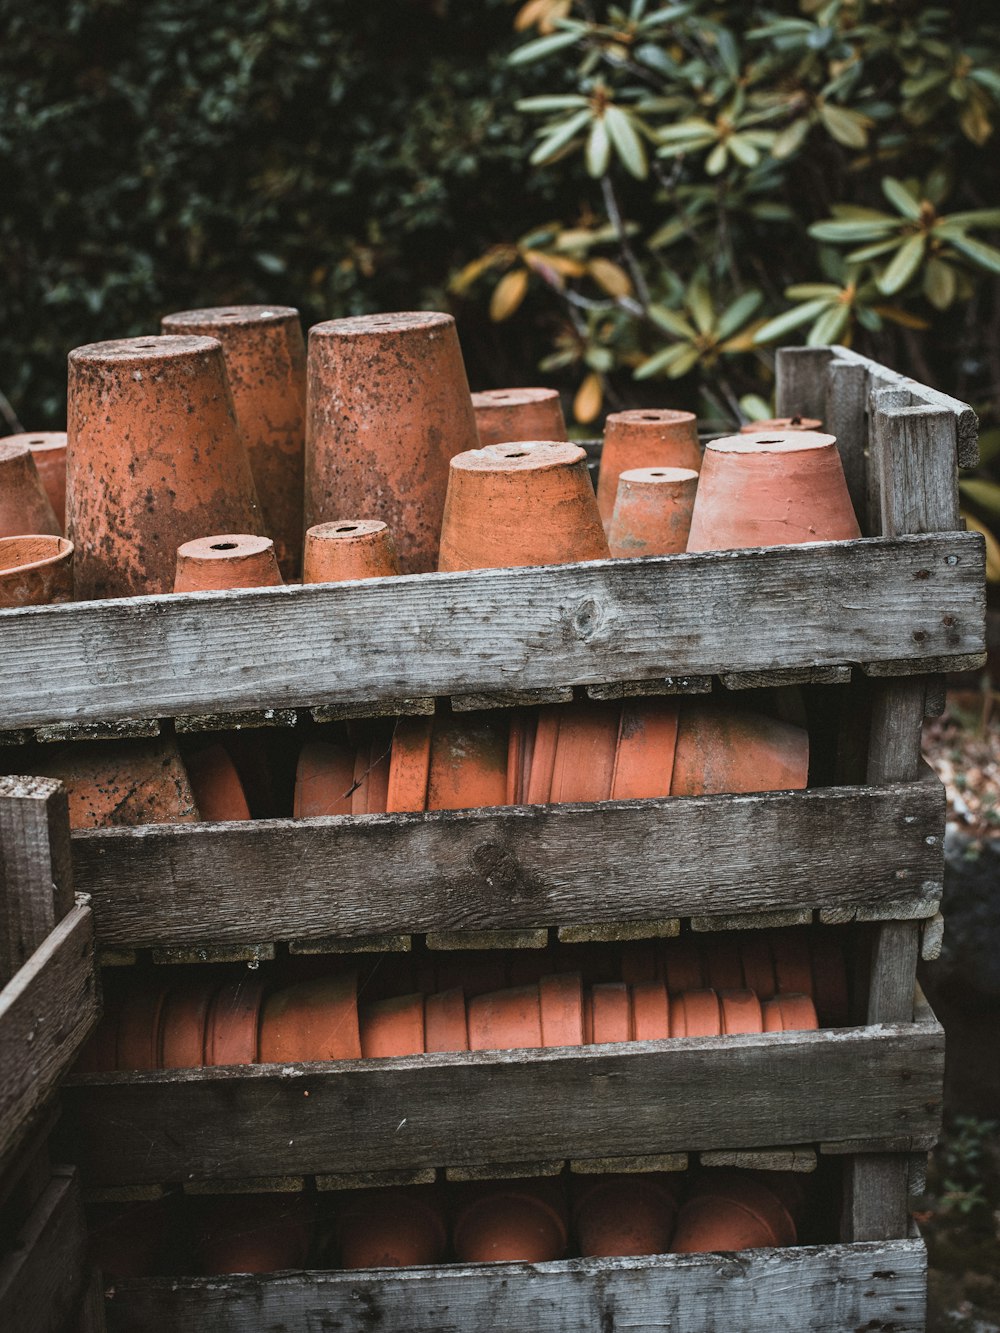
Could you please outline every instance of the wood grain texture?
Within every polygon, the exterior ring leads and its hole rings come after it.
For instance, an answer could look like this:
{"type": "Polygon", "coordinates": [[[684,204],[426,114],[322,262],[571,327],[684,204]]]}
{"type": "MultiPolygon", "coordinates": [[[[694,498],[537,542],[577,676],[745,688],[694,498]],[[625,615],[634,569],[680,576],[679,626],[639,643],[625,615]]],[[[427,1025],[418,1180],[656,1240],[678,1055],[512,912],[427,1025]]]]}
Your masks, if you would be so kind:
{"type": "Polygon", "coordinates": [[[776,374],[775,413],[778,418],[801,416],[823,420],[826,412],[826,379],[827,365],[834,355],[830,347],[789,347],[779,349],[776,354],[775,369],[776,374]]]}
{"type": "Polygon", "coordinates": [[[74,1320],[64,1333],[107,1333],[105,1310],[104,1284],[100,1274],[96,1270],[91,1273],[74,1316],[74,1320]]]}
{"type": "Polygon", "coordinates": [[[487,1156],[494,1162],[596,1157],[653,1153],[738,1149],[910,1133],[919,1142],[931,1142],[939,1129],[944,1034],[935,1022],[877,1027],[527,1051],[483,1052],[323,1064],[257,1066],[81,1076],[64,1086],[60,1149],[82,1165],[88,1183],[105,1184],[255,1175],[266,1160],[270,1174],[315,1174],[474,1164],[487,1156]]]}
{"type": "Polygon", "coordinates": [[[61,783],[47,778],[0,776],[0,986],[6,983],[27,960],[74,904],[67,795],[61,783]]]}
{"type": "Polygon", "coordinates": [[[53,1168],[50,1184],[33,1210],[14,1248],[0,1259],[0,1327],[10,1333],[61,1333],[84,1291],[87,1241],[82,1199],[75,1171],[71,1168],[53,1168]]]}
{"type": "Polygon", "coordinates": [[[730,690],[739,690],[805,684],[817,684],[838,685],[849,684],[852,676],[851,668],[847,666],[829,666],[825,667],[802,668],[788,671],[778,670],[771,672],[732,672],[723,674],[720,678],[723,687],[730,690]]]}
{"type": "Polygon", "coordinates": [[[882,411],[883,395],[877,395],[871,435],[872,465],[877,468],[881,508],[881,532],[886,538],[908,533],[923,533],[955,530],[960,528],[956,462],[955,417],[945,410],[921,406],[882,411]]]}
{"type": "Polygon", "coordinates": [[[850,1241],[878,1241],[898,1236],[908,1223],[909,1170],[910,1156],[901,1152],[850,1156],[844,1166],[841,1235],[850,1241]]]}
{"type": "Polygon", "coordinates": [[[878,1244],[826,1246],[648,1258],[569,1260],[543,1264],[451,1265],[425,1269],[290,1274],[281,1276],[126,1280],[117,1283],[108,1304],[109,1329],[163,1333],[289,1333],[322,1328],[359,1333],[494,1333],[498,1330],[569,1333],[600,1329],[606,1333],[735,1333],[841,1333],[850,1329],[891,1329],[893,1333],[923,1333],[926,1301],[926,1250],[919,1239],[878,1244]]]}
{"type": "Polygon", "coordinates": [[[816,1150],[806,1145],[782,1150],[734,1151],[712,1151],[699,1153],[700,1164],[705,1167],[725,1167],[758,1170],[789,1171],[801,1173],[815,1172],[817,1165],[816,1150]]]}
{"type": "Polygon", "coordinates": [[[76,882],[92,895],[101,947],[194,946],[211,939],[215,948],[270,939],[313,939],[450,930],[527,929],[556,925],[643,922],[713,914],[725,902],[727,914],[864,905],[873,911],[881,901],[924,896],[923,885],[940,875],[940,847],[926,843],[944,828],[944,793],[940,785],[917,782],[874,788],[830,788],[807,791],[469,811],[217,824],[147,826],[75,833],[72,842],[76,882]],[[378,893],[372,892],[372,872],[377,865],[378,893]]]}
{"type": "Polygon", "coordinates": [[[867,437],[868,371],[865,365],[835,357],[826,364],[825,405],[822,415],[825,430],[836,438],[852,503],[860,524],[864,527],[867,498],[867,437]]]}
{"type": "Polygon", "coordinates": [[[762,671],[894,659],[907,659],[918,672],[923,658],[984,651],[984,546],[980,533],[947,534],[583,563],[554,567],[418,575],[344,583],[123,599],[0,612],[0,693],[6,728],[106,718],[187,716],[260,707],[263,698],[275,709],[510,689],[535,689],[737,671],[762,671]]]}

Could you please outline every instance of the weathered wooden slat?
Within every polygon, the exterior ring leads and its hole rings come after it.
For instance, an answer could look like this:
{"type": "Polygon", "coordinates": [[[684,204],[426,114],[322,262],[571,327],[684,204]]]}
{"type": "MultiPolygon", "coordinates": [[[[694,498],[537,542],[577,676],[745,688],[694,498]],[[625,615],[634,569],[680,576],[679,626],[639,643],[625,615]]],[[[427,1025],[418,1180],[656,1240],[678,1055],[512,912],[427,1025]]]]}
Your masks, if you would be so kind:
{"type": "Polygon", "coordinates": [[[908,1216],[907,1207],[910,1157],[902,1153],[879,1153],[849,1158],[844,1172],[842,1220],[841,1232],[853,1241],[872,1241],[890,1239],[906,1221],[908,1216]]]}
{"type": "Polygon", "coordinates": [[[801,1146],[782,1150],[732,1151],[708,1151],[699,1154],[700,1164],[705,1167],[726,1167],[757,1170],[790,1171],[801,1173],[815,1172],[817,1165],[817,1153],[812,1147],[801,1146]]]}
{"type": "Polygon", "coordinates": [[[61,783],[52,779],[16,776],[0,776],[0,985],[5,984],[30,957],[74,904],[67,795],[61,783]]]}
{"type": "Polygon", "coordinates": [[[681,923],[680,918],[662,918],[657,920],[626,922],[589,923],[565,925],[558,928],[558,940],[563,943],[592,943],[621,942],[643,939],[676,937],[680,933],[681,923]]]}
{"type": "Polygon", "coordinates": [[[266,708],[221,712],[216,711],[200,713],[178,714],[175,723],[176,730],[179,734],[215,731],[233,731],[269,728],[291,728],[297,724],[297,712],[293,709],[266,708]]]}
{"type": "Polygon", "coordinates": [[[777,417],[801,416],[823,420],[826,412],[826,381],[827,365],[834,355],[830,347],[788,347],[777,350],[775,365],[776,377],[775,401],[777,417]]]}
{"type": "Polygon", "coordinates": [[[410,698],[392,698],[316,706],[310,710],[313,720],[318,723],[343,720],[406,716],[430,716],[434,714],[436,701],[433,696],[410,698]]]}
{"type": "Polygon", "coordinates": [[[451,700],[452,709],[456,712],[462,712],[566,703],[571,702],[573,698],[573,691],[571,687],[525,691],[499,691],[452,695],[451,700]]]}
{"type": "Polygon", "coordinates": [[[769,672],[732,672],[723,674],[720,678],[723,687],[733,691],[738,690],[775,687],[802,684],[816,684],[837,685],[850,684],[853,670],[848,666],[825,666],[821,667],[806,667],[789,671],[777,670],[769,672]]]}
{"type": "Polygon", "coordinates": [[[638,1174],[650,1172],[678,1172],[687,1170],[689,1162],[689,1153],[674,1153],[643,1154],[627,1157],[613,1156],[576,1159],[569,1162],[570,1170],[573,1174],[589,1175],[598,1174],[638,1174]]]}
{"type": "Polygon", "coordinates": [[[876,911],[879,901],[924,896],[922,885],[940,872],[940,848],[925,841],[940,834],[944,818],[944,789],[916,782],[879,788],[829,788],[810,791],[471,811],[219,824],[147,826],[75,833],[72,842],[76,882],[92,895],[102,947],[184,946],[211,940],[218,947],[269,939],[311,939],[450,930],[522,929],[579,923],[641,922],[711,914],[724,902],[729,914],[861,905],[876,911]],[[913,877],[897,877],[902,865],[913,877]]]}
{"type": "Polygon", "coordinates": [[[548,942],[547,928],[538,928],[517,930],[501,929],[477,930],[440,930],[427,932],[426,947],[433,951],[499,949],[544,949],[548,942]]]}
{"type": "Polygon", "coordinates": [[[348,938],[340,936],[322,936],[315,939],[293,939],[289,941],[289,952],[294,955],[379,953],[404,953],[412,951],[412,937],[407,934],[381,934],[379,935],[365,935],[348,938]]]}
{"type": "Polygon", "coordinates": [[[683,675],[643,681],[630,681],[595,684],[586,686],[587,697],[596,701],[605,701],[632,698],[666,696],[682,694],[707,694],[712,692],[712,676],[683,675]]]}
{"type": "Polygon", "coordinates": [[[767,929],[810,924],[813,911],[809,908],[796,909],[771,911],[755,913],[733,913],[692,916],[690,923],[692,930],[696,932],[708,932],[757,929],[767,929]]]}
{"type": "Polygon", "coordinates": [[[498,1163],[476,1163],[467,1166],[445,1167],[445,1179],[450,1182],[462,1182],[507,1179],[521,1179],[537,1177],[551,1177],[560,1175],[565,1165],[564,1159],[557,1158],[538,1161],[498,1163]]]}
{"type": "Polygon", "coordinates": [[[315,1177],[317,1189],[321,1191],[332,1191],[434,1184],[437,1178],[437,1169],[432,1167],[388,1172],[379,1171],[333,1174],[319,1174],[315,1177]]]}
{"type": "Polygon", "coordinates": [[[255,943],[244,945],[215,945],[153,948],[152,962],[162,965],[184,965],[194,963],[218,963],[247,962],[256,967],[261,961],[273,961],[275,954],[274,943],[255,943]]]}
{"type": "Polygon", "coordinates": [[[336,1063],[81,1076],[63,1087],[62,1149],[97,1184],[254,1175],[265,1160],[272,1174],[315,1174],[477,1163],[484,1157],[483,1125],[489,1125],[489,1158],[495,1162],[607,1156],[609,1143],[617,1155],[737,1149],[908,1133],[930,1143],[939,1128],[944,1034],[935,1023],[844,1030],[679,1040],[550,1050],[483,1052],[336,1063]]]}
{"type": "Polygon", "coordinates": [[[154,737],[160,734],[159,720],[154,718],[126,721],[101,721],[78,724],[70,723],[61,723],[35,728],[34,739],[40,742],[51,743],[70,741],[116,740],[154,737]]]}
{"type": "Polygon", "coordinates": [[[95,1269],[86,1284],[71,1327],[71,1333],[107,1333],[104,1288],[104,1284],[100,1274],[95,1269]]]}
{"type": "Polygon", "coordinates": [[[184,716],[255,708],[266,698],[271,710],[516,688],[525,690],[681,676],[903,659],[920,672],[922,659],[984,651],[984,539],[975,532],[876,539],[523,569],[431,574],[333,584],[134,598],[0,612],[0,691],[6,728],[113,718],[184,716]]]}
{"type": "Polygon", "coordinates": [[[868,373],[866,365],[834,357],[826,365],[825,407],[822,416],[825,430],[836,437],[853,506],[862,528],[865,521],[867,497],[867,463],[866,456],[867,434],[868,373]]]}
{"type": "Polygon", "coordinates": [[[76,1174],[72,1168],[56,1167],[52,1171],[50,1184],[33,1210],[13,1249],[0,1258],[0,1327],[10,1333],[57,1333],[62,1330],[84,1291],[87,1242],[82,1200],[76,1174]]]}
{"type": "Polygon", "coordinates": [[[842,1333],[848,1329],[890,1329],[895,1333],[923,1333],[926,1301],[926,1250],[919,1239],[878,1244],[828,1246],[630,1259],[570,1260],[544,1264],[448,1265],[439,1268],[294,1274],[284,1276],[126,1280],[117,1282],[108,1302],[109,1329],[150,1333],[295,1333],[303,1329],[330,1328],[355,1333],[494,1333],[497,1329],[553,1333],[626,1329],[631,1333],[702,1333],[712,1329],[749,1333],[842,1333]]]}

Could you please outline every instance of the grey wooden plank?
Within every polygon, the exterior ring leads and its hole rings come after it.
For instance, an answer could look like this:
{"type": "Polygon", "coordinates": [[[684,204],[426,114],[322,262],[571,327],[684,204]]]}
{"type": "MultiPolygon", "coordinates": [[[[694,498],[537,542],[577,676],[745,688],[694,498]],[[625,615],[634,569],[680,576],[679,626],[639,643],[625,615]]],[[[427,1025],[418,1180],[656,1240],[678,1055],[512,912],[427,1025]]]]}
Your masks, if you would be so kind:
{"type": "Polygon", "coordinates": [[[924,922],[921,937],[921,959],[926,962],[938,961],[942,950],[945,930],[945,918],[939,910],[935,915],[924,922]]]}
{"type": "Polygon", "coordinates": [[[179,947],[213,940],[215,948],[267,939],[301,940],[447,930],[528,929],[562,925],[643,922],[713,914],[725,902],[728,914],[865,905],[899,900],[909,887],[896,877],[900,865],[913,870],[913,896],[922,897],[922,883],[940,874],[940,849],[925,840],[940,833],[944,818],[944,790],[917,782],[879,787],[841,787],[806,791],[456,812],[122,828],[74,833],[72,844],[77,883],[92,894],[101,947],[179,947]],[[371,893],[371,866],[378,866],[378,893],[371,893]]]}
{"type": "Polygon", "coordinates": [[[629,1157],[607,1156],[574,1159],[569,1163],[571,1173],[584,1175],[603,1174],[639,1174],[649,1172],[678,1172],[687,1170],[689,1162],[689,1154],[682,1152],[634,1155],[629,1157]]]}
{"type": "Polygon", "coordinates": [[[476,1163],[464,1166],[445,1167],[445,1179],[450,1182],[462,1182],[507,1179],[522,1179],[536,1177],[552,1177],[561,1174],[566,1164],[562,1158],[537,1161],[497,1163],[476,1163]]]}
{"type": "MultiPolygon", "coordinates": [[[[921,671],[933,673],[958,673],[981,669],[987,662],[987,652],[970,653],[948,658],[929,656],[922,660],[921,671]]],[[[860,665],[865,675],[876,678],[902,676],[912,674],[909,663],[904,659],[887,659],[877,662],[865,662],[860,665]]]]}
{"type": "Polygon", "coordinates": [[[712,676],[683,675],[640,681],[624,681],[587,685],[586,690],[587,697],[597,701],[603,701],[630,698],[668,696],[682,694],[707,694],[712,692],[712,676]]]}
{"type": "Polygon", "coordinates": [[[403,953],[412,951],[412,937],[407,934],[381,934],[358,936],[353,938],[338,936],[323,936],[313,939],[293,939],[289,941],[289,952],[294,955],[380,953],[403,953]]]}
{"type": "Polygon", "coordinates": [[[815,1149],[805,1146],[780,1150],[732,1151],[710,1151],[699,1153],[700,1164],[705,1167],[723,1167],[759,1170],[790,1171],[800,1173],[810,1173],[815,1171],[817,1166],[817,1155],[815,1149]]]}
{"type": "Polygon", "coordinates": [[[825,405],[822,415],[825,430],[836,437],[853,506],[860,525],[865,523],[867,496],[867,439],[868,371],[865,365],[835,357],[826,364],[825,405]]]}
{"type": "Polygon", "coordinates": [[[437,1178],[437,1169],[432,1167],[394,1171],[376,1171],[334,1174],[318,1174],[315,1178],[318,1191],[332,1191],[434,1184],[437,1178]]]}
{"type": "Polygon", "coordinates": [[[810,924],[813,914],[811,908],[797,908],[788,910],[782,910],[754,913],[733,913],[692,916],[690,924],[694,932],[707,932],[775,928],[810,924]]]}
{"type": "Polygon", "coordinates": [[[38,742],[51,743],[70,741],[113,740],[155,737],[160,733],[159,719],[148,718],[129,721],[100,721],[84,723],[61,723],[35,728],[34,737],[38,742]]]}
{"type": "Polygon", "coordinates": [[[483,1127],[488,1125],[490,1159],[497,1162],[606,1156],[611,1143],[617,1155],[755,1148],[911,1133],[918,1147],[931,1142],[939,1129],[943,1034],[935,1023],[540,1050],[440,1054],[381,1060],[79,1076],[63,1088],[62,1147],[95,1184],[253,1176],[266,1160],[270,1174],[313,1174],[471,1164],[484,1158],[483,1127]]]}
{"type": "Polygon", "coordinates": [[[99,1273],[95,1270],[90,1274],[72,1324],[65,1333],[107,1333],[107,1326],[105,1316],[105,1305],[104,1284],[99,1273]]]}
{"type": "Polygon", "coordinates": [[[649,938],[671,938],[679,935],[681,926],[680,918],[662,918],[657,920],[629,922],[616,922],[566,925],[558,927],[558,940],[563,943],[621,942],[649,938]]]}
{"type": "Polygon", "coordinates": [[[546,927],[532,929],[446,930],[428,931],[426,938],[427,948],[433,951],[499,949],[544,949],[549,941],[546,927]]]}
{"type": "Polygon", "coordinates": [[[887,538],[903,534],[950,531],[960,528],[958,497],[954,416],[947,411],[924,406],[882,409],[884,395],[878,395],[872,427],[872,465],[878,468],[881,514],[881,532],[887,538]]]}
{"type": "Polygon", "coordinates": [[[348,583],[133,598],[0,612],[0,689],[8,728],[111,718],[183,716],[258,708],[265,698],[273,710],[502,689],[535,689],[625,681],[699,675],[904,658],[917,671],[923,658],[983,652],[984,550],[981,534],[956,532],[937,536],[872,539],[536,568],[416,575],[348,583]],[[724,614],[706,615],[705,607],[725,608],[724,614]]]}
{"type": "Polygon", "coordinates": [[[498,691],[451,695],[452,711],[461,712],[555,704],[572,702],[574,692],[570,686],[557,688],[522,691],[498,691]]]}
{"type": "Polygon", "coordinates": [[[10,979],[73,906],[73,888],[67,795],[61,783],[53,779],[17,776],[0,776],[0,986],[10,979]]]}
{"type": "Polygon", "coordinates": [[[162,1185],[155,1183],[138,1185],[126,1185],[102,1187],[89,1187],[84,1190],[85,1203],[131,1203],[156,1201],[164,1197],[169,1191],[162,1185]]]}
{"type": "Polygon", "coordinates": [[[297,712],[293,709],[266,708],[224,712],[216,711],[200,713],[178,714],[175,721],[175,729],[180,734],[225,730],[232,731],[268,728],[291,728],[297,724],[297,712]]]}
{"type": "Polygon", "coordinates": [[[903,1153],[878,1153],[848,1157],[844,1165],[841,1234],[847,1241],[873,1241],[889,1239],[899,1234],[909,1220],[908,1206],[909,1156],[903,1153]]]}
{"type": "Polygon", "coordinates": [[[890,1329],[895,1333],[923,1333],[926,1301],[926,1250],[919,1239],[879,1243],[624,1259],[563,1260],[545,1264],[447,1265],[438,1268],[290,1274],[280,1276],[126,1280],[117,1282],[107,1304],[110,1329],[164,1333],[291,1333],[307,1328],[386,1333],[493,1333],[497,1330],[530,1330],[534,1333],[581,1333],[581,1329],[642,1333],[707,1333],[712,1330],[764,1333],[841,1333],[848,1329],[890,1329]]]}
{"type": "Polygon", "coordinates": [[[393,698],[316,706],[310,709],[312,719],[318,723],[342,720],[405,716],[430,716],[434,714],[436,701],[433,696],[409,698],[393,698]]]}
{"type": "Polygon", "coordinates": [[[821,667],[805,667],[788,671],[778,670],[767,672],[725,672],[720,678],[723,687],[730,690],[737,690],[785,686],[808,683],[834,685],[850,684],[853,669],[849,666],[825,666],[821,667]]]}
{"type": "Polygon", "coordinates": [[[776,417],[802,416],[824,420],[826,408],[826,368],[834,353],[829,347],[788,347],[777,350],[775,363],[776,379],[776,417]]]}
{"type": "Polygon", "coordinates": [[[164,965],[184,965],[194,963],[206,963],[210,964],[238,962],[247,962],[256,967],[261,961],[272,961],[275,957],[275,947],[273,943],[256,942],[243,945],[213,945],[177,947],[159,947],[152,950],[152,963],[164,965]]]}
{"type": "Polygon", "coordinates": [[[253,1176],[232,1180],[186,1181],[183,1185],[184,1193],[192,1195],[245,1194],[274,1193],[300,1193],[305,1189],[306,1181],[302,1175],[292,1176],[253,1176]]]}
{"type": "Polygon", "coordinates": [[[909,1022],[913,1013],[913,995],[916,973],[920,927],[916,921],[885,922],[878,926],[872,953],[871,974],[868,1003],[868,1023],[909,1022]]]}
{"type": "Polygon", "coordinates": [[[50,1184],[33,1210],[13,1249],[0,1259],[0,1327],[13,1333],[60,1333],[82,1295],[86,1276],[86,1233],[81,1194],[75,1171],[67,1167],[55,1167],[52,1172],[50,1184]]]}

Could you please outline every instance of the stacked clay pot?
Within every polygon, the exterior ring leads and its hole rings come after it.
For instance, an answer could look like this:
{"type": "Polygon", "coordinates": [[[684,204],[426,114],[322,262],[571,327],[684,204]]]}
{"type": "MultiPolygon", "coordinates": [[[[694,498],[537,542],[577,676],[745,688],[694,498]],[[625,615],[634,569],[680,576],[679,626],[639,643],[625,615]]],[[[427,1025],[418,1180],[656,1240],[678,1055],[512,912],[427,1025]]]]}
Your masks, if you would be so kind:
{"type": "Polygon", "coordinates": [[[334,582],[395,575],[400,573],[399,557],[388,524],[373,519],[342,519],[312,526],[306,531],[303,566],[303,583],[334,582]]]}
{"type": "Polygon", "coordinates": [[[65,526],[66,490],[66,453],[67,437],[65,432],[28,432],[2,438],[5,445],[27,445],[32,455],[39,478],[57,520],[61,525],[65,526]]]}
{"type": "Polygon", "coordinates": [[[671,468],[699,471],[702,465],[702,457],[698,439],[696,418],[694,413],[661,409],[636,409],[609,415],[606,422],[597,491],[600,513],[605,526],[611,525],[621,474],[634,469],[671,468]]]}
{"type": "Polygon", "coordinates": [[[561,1258],[566,1251],[569,1233],[567,1211],[561,1182],[545,1180],[510,1180],[469,1185],[458,1191],[452,1233],[455,1258],[461,1262],[544,1262],[561,1258]]]}
{"type": "Polygon", "coordinates": [[[437,1188],[416,1186],[405,1189],[377,1189],[353,1191],[343,1201],[337,1215],[336,1237],[340,1267],[349,1270],[438,1264],[444,1259],[448,1243],[448,1233],[445,1213],[437,1188]]]}
{"type": "Polygon", "coordinates": [[[192,1247],[199,1272],[210,1275],[245,1273],[262,1274],[305,1267],[312,1242],[312,1220],[309,1196],[300,1193],[279,1195],[270,1194],[208,1197],[198,1200],[192,1238],[192,1247]]]}
{"type": "Polygon", "coordinates": [[[281,586],[283,582],[279,569],[274,544],[269,538],[248,534],[229,533],[197,538],[178,546],[173,587],[175,593],[281,586]]]}
{"type": "Polygon", "coordinates": [[[686,551],[699,474],[692,469],[655,466],[627,470],[621,473],[608,535],[610,552],[613,557],[622,558],[676,554],[686,551]]]}
{"type": "Polygon", "coordinates": [[[39,534],[0,537],[0,610],[70,601],[73,595],[72,543],[56,535],[39,534]]]}
{"type": "Polygon", "coordinates": [[[32,450],[24,436],[0,438],[0,538],[30,535],[47,535],[60,536],[64,533],[62,516],[57,516],[38,471],[32,450]]]}
{"type": "Polygon", "coordinates": [[[515,388],[483,391],[471,394],[479,440],[481,447],[528,440],[564,441],[568,438],[559,396],[555,390],[540,388],[515,388]]]}

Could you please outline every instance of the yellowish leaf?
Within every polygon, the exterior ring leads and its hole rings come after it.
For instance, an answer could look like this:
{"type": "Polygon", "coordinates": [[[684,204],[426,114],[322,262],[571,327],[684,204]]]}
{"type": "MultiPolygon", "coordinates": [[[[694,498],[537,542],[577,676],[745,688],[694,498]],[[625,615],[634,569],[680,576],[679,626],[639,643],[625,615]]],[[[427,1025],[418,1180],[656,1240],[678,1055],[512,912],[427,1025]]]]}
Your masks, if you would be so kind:
{"type": "Polygon", "coordinates": [[[1000,544],[987,526],[963,509],[961,513],[968,529],[980,532],[984,536],[986,549],[986,578],[989,583],[1000,583],[1000,544]]]}
{"type": "Polygon", "coordinates": [[[575,419],[582,424],[588,424],[596,419],[601,410],[603,399],[603,386],[601,377],[596,373],[589,373],[582,382],[574,398],[573,411],[575,419]]]}
{"type": "Polygon", "coordinates": [[[503,264],[509,265],[516,256],[516,251],[511,247],[497,247],[491,249],[487,253],[465,265],[451,280],[450,289],[457,294],[462,294],[484,273],[503,264]]]}
{"type": "Polygon", "coordinates": [[[514,25],[515,31],[524,31],[535,25],[542,35],[554,32],[556,20],[567,17],[572,6],[572,0],[528,0],[515,15],[514,25]]]}
{"type": "Polygon", "coordinates": [[[512,316],[520,306],[526,294],[529,280],[529,271],[525,268],[520,268],[503,275],[493,292],[489,309],[491,319],[495,322],[501,322],[512,316]]]}
{"type": "Polygon", "coordinates": [[[532,268],[547,268],[556,272],[565,277],[581,277],[586,271],[586,266],[581,262],[565,256],[529,250],[524,252],[523,259],[532,268]]]}
{"type": "Polygon", "coordinates": [[[632,282],[625,270],[615,262],[603,257],[596,257],[589,262],[589,272],[597,284],[609,295],[616,298],[632,295],[633,290],[632,282]]]}
{"type": "Polygon", "coordinates": [[[906,328],[918,330],[927,330],[930,326],[929,322],[922,318],[898,307],[881,305],[873,307],[875,312],[891,322],[906,328]]]}

